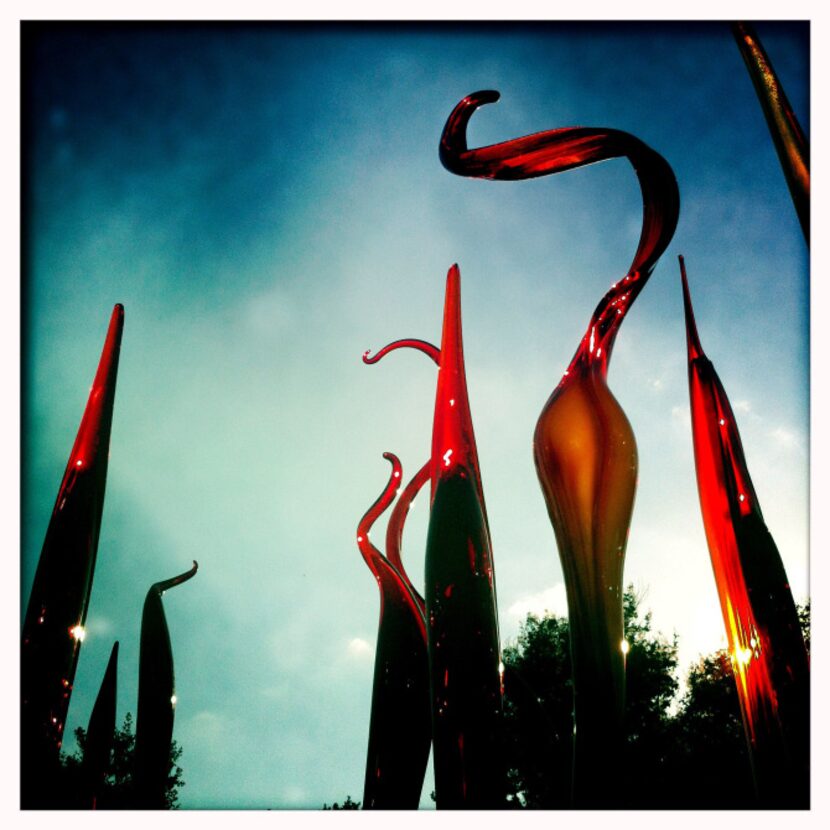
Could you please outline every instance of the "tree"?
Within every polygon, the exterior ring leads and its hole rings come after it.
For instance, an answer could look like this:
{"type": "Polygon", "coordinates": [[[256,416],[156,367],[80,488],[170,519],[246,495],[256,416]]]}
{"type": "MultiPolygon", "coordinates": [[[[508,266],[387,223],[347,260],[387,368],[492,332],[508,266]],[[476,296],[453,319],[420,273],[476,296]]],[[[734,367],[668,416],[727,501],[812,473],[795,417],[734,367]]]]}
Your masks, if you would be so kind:
{"type": "Polygon", "coordinates": [[[325,802],[322,808],[324,810],[360,810],[360,802],[353,801],[350,795],[347,795],[345,800],[342,805],[335,802],[329,807],[325,802]]]}
{"type": "MultiPolygon", "coordinates": [[[[128,712],[121,727],[115,730],[112,754],[103,789],[96,801],[96,807],[102,809],[135,809],[133,769],[135,745],[132,715],[128,712]]],[[[86,731],[80,727],[75,730],[77,749],[72,756],[61,756],[62,766],[55,806],[66,809],[88,809],[91,805],[83,802],[83,764],[86,745],[86,731]]],[[[182,749],[174,739],[171,744],[170,763],[165,796],[167,809],[178,809],[179,790],[185,785],[182,768],[177,764],[182,754],[182,749]]]]}
{"type": "MultiPolygon", "coordinates": [[[[505,754],[508,761],[509,799],[510,805],[546,809],[570,807],[573,723],[573,701],[568,620],[554,615],[540,617],[530,614],[523,624],[516,644],[504,648],[505,682],[505,754]]],[[[624,779],[637,770],[638,785],[645,775],[656,791],[662,786],[665,756],[670,746],[668,709],[676,692],[677,643],[653,632],[651,614],[640,615],[638,598],[630,585],[624,595],[624,622],[627,644],[626,759],[622,774],[624,779]]],[[[643,806],[642,786],[626,786],[631,806],[643,806]]]]}
{"type": "MultiPolygon", "coordinates": [[[[741,714],[729,654],[725,650],[703,657],[689,669],[684,693],[677,702],[677,637],[670,641],[653,631],[651,614],[639,612],[640,600],[629,586],[624,595],[624,619],[627,644],[626,743],[623,767],[620,771],[629,808],[700,809],[757,808],[741,714]]],[[[506,746],[511,807],[569,809],[573,726],[573,700],[567,619],[553,615],[539,617],[529,614],[514,645],[504,648],[506,746]]],[[[810,602],[797,609],[809,653],[810,602]]]]}

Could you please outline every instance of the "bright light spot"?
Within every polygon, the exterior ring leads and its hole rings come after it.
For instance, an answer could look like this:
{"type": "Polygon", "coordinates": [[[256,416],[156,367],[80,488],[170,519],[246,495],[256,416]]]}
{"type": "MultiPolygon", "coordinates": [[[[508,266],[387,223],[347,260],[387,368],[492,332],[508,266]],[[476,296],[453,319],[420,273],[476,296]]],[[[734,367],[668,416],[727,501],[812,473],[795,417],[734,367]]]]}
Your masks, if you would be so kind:
{"type": "Polygon", "coordinates": [[[589,351],[593,353],[594,347],[594,327],[592,326],[591,328],[589,346],[589,351]]]}
{"type": "Polygon", "coordinates": [[[745,495],[741,493],[740,495],[739,493],[739,499],[741,502],[745,501],[745,495]]]}
{"type": "Polygon", "coordinates": [[[602,352],[602,348],[601,347],[597,349],[596,357],[600,357],[602,352]]]}
{"type": "Polygon", "coordinates": [[[444,454],[443,456],[442,456],[445,463],[445,467],[450,465],[450,455],[451,457],[453,451],[452,449],[448,449],[444,454]]]}
{"type": "Polygon", "coordinates": [[[177,697],[175,694],[171,696],[170,701],[173,706],[175,706],[177,703],[177,697]]]}
{"type": "Polygon", "coordinates": [[[83,460],[82,459],[78,459],[76,462],[76,466],[80,468],[83,464],[83,460]]]}
{"type": "Polygon", "coordinates": [[[628,654],[630,650],[630,646],[626,639],[622,639],[620,646],[621,650],[624,655],[628,654]]]}
{"type": "Polygon", "coordinates": [[[371,656],[373,652],[372,646],[368,642],[361,638],[352,638],[348,644],[347,649],[349,656],[356,658],[361,658],[371,656]]]}
{"type": "Polygon", "coordinates": [[[505,667],[503,661],[500,660],[498,667],[499,674],[503,677],[505,667]]]}
{"type": "Polygon", "coordinates": [[[449,404],[450,402],[450,406],[454,406],[455,402],[455,400],[454,399],[450,399],[449,404]]]}
{"type": "Polygon", "coordinates": [[[737,647],[735,651],[735,659],[740,665],[744,665],[748,664],[752,657],[752,652],[750,649],[746,648],[737,647]]]}
{"type": "Polygon", "coordinates": [[[395,471],[394,473],[394,477],[397,478],[401,477],[400,476],[400,472],[399,471],[395,471]]]}
{"type": "Polygon", "coordinates": [[[86,632],[84,628],[79,624],[70,629],[70,634],[73,638],[79,642],[83,642],[86,636],[86,632]]]}
{"type": "Polygon", "coordinates": [[[363,537],[362,535],[358,535],[357,538],[357,542],[359,543],[363,541],[363,537]]]}
{"type": "Polygon", "coordinates": [[[719,423],[721,426],[725,425],[725,420],[721,418],[719,421],[719,423]]]}

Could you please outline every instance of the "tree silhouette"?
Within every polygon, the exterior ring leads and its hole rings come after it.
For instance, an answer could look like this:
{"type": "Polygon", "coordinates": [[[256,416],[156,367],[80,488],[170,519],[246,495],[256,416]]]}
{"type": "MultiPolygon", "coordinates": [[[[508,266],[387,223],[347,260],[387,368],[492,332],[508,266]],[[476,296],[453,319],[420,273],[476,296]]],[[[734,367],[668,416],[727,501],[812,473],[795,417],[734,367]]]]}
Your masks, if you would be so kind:
{"type": "MultiPolygon", "coordinates": [[[[677,637],[670,641],[653,630],[651,614],[639,612],[640,599],[629,585],[624,596],[624,625],[627,645],[626,738],[624,762],[620,770],[624,793],[624,806],[631,808],[703,809],[756,808],[753,782],[729,653],[722,650],[702,658],[688,670],[686,689],[671,711],[677,692],[677,637]]],[[[553,615],[540,617],[528,615],[515,644],[504,648],[505,680],[505,754],[508,761],[511,807],[570,809],[573,720],[573,696],[567,619],[553,615]]],[[[809,652],[810,602],[797,609],[809,652]]]]}
{"type": "MultiPolygon", "coordinates": [[[[135,740],[132,715],[128,711],[121,727],[115,730],[112,754],[102,790],[96,805],[98,809],[136,809],[134,774],[135,740]]],[[[80,727],[75,730],[77,749],[71,756],[61,756],[62,770],[55,796],[55,807],[62,809],[88,809],[91,805],[81,802],[79,794],[83,792],[81,784],[83,763],[87,742],[86,730],[80,727]]],[[[170,763],[165,793],[165,805],[167,809],[178,809],[179,790],[185,785],[182,768],[177,764],[182,754],[182,749],[174,739],[171,746],[170,763]]]]}

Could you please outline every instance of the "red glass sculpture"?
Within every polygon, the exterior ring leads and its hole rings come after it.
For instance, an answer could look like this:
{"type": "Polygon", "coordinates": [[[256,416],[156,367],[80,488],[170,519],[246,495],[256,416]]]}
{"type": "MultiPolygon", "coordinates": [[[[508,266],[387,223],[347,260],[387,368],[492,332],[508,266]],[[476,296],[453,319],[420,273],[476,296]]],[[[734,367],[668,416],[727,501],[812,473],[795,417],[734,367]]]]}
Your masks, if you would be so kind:
{"type": "Polygon", "coordinates": [[[378,582],[381,598],[363,805],[365,809],[418,809],[429,753],[431,737],[426,632],[423,600],[413,588],[401,564],[400,547],[404,520],[412,500],[426,479],[422,470],[403,491],[388,524],[386,558],[369,540],[370,529],[379,516],[390,506],[400,486],[402,470],[400,462],[393,453],[383,453],[392,465],[391,475],[383,492],[364,516],[358,526],[357,543],[363,557],[378,582]]]}
{"type": "Polygon", "coordinates": [[[145,599],[142,618],[140,642],[137,719],[135,741],[135,772],[136,806],[145,809],[162,809],[166,807],[166,794],[176,701],[174,669],[170,637],[162,601],[164,592],[191,579],[199,569],[195,559],[192,568],[176,577],[152,585],[145,599]]]}
{"type": "Polygon", "coordinates": [[[103,680],[89,719],[83,756],[83,777],[89,803],[94,810],[97,806],[105,778],[110,767],[110,756],[114,743],[116,719],[117,685],[117,667],[119,644],[117,640],[113,646],[103,680]]]}
{"type": "Polygon", "coordinates": [[[94,573],[105,491],[113,408],[124,315],[121,304],[114,307],[101,357],[81,422],[57,496],[35,575],[22,632],[21,667],[21,697],[22,789],[24,806],[38,806],[44,797],[44,782],[57,763],[82,640],[94,573]]]}
{"type": "Polygon", "coordinates": [[[695,322],[682,256],[680,260],[686,322],[690,394],[695,463],[703,521],[721,605],[759,800],[767,807],[807,807],[809,796],[809,662],[787,576],[776,545],[768,531],[748,472],[736,420],[718,375],[702,349],[695,322]]]}
{"type": "Polygon", "coordinates": [[[465,378],[460,309],[460,274],[456,264],[448,271],[441,350],[422,340],[398,340],[364,361],[372,363],[396,348],[409,347],[422,351],[439,364],[429,475],[431,483],[431,505],[426,554],[425,592],[436,797],[437,808],[479,808],[504,806],[505,777],[500,750],[502,703],[501,667],[492,553],[465,378]]]}
{"type": "Polygon", "coordinates": [[[617,803],[620,756],[623,744],[624,674],[622,592],[623,563],[637,477],[637,447],[628,419],[605,383],[611,351],[622,321],[673,236],[679,212],[679,195],[674,175],[664,159],[634,136],[617,130],[574,127],[557,129],[473,150],[467,148],[466,127],[475,109],[500,98],[496,91],[485,91],[466,96],[450,115],[440,141],[440,158],[446,168],[459,175],[502,180],[524,179],[555,173],[614,157],[628,157],[637,174],[643,196],[643,226],[637,251],[627,274],[613,285],[599,303],[574,357],[540,415],[534,435],[534,459],[558,545],[568,597],[575,694],[574,802],[580,806],[609,806],[617,803]]]}
{"type": "Polygon", "coordinates": [[[805,237],[809,243],[810,221],[810,188],[809,147],[798,121],[768,57],[753,27],[743,21],[732,25],[733,33],[762,107],[805,237]]]}

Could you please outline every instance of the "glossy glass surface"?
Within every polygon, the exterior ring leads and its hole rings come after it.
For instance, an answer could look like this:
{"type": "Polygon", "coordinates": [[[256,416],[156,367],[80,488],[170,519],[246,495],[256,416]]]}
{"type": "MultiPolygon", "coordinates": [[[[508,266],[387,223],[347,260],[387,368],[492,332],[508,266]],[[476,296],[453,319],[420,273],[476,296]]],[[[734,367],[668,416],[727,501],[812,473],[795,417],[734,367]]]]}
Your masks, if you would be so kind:
{"type": "Polygon", "coordinates": [[[191,569],[175,577],[152,585],[145,599],[142,618],[140,642],[138,698],[135,746],[135,782],[137,806],[146,809],[164,809],[167,776],[170,765],[170,756],[176,701],[174,669],[171,642],[162,601],[164,592],[191,579],[199,568],[195,560],[191,569]]]}
{"type": "Polygon", "coordinates": [[[91,713],[87,729],[84,756],[84,784],[87,789],[90,806],[95,809],[110,763],[110,756],[113,746],[116,721],[118,641],[113,646],[110,657],[100,689],[91,713]]]}
{"type": "Polygon", "coordinates": [[[418,809],[428,759],[431,740],[426,632],[423,601],[413,588],[401,566],[400,545],[404,520],[412,500],[426,479],[420,472],[402,493],[396,507],[397,521],[390,519],[386,545],[392,544],[393,555],[387,558],[370,541],[369,534],[373,524],[392,502],[400,488],[402,472],[400,461],[391,453],[383,453],[392,465],[389,481],[381,495],[363,517],[358,527],[357,542],[362,555],[377,581],[380,593],[380,609],[363,805],[365,809],[418,809]]]}
{"type": "Polygon", "coordinates": [[[436,800],[438,809],[504,807],[505,777],[500,750],[502,706],[501,667],[492,554],[465,378],[460,307],[460,272],[454,264],[447,277],[441,350],[422,340],[400,340],[382,349],[375,358],[363,357],[369,363],[397,348],[410,347],[421,350],[439,365],[431,454],[427,472],[432,486],[425,569],[425,593],[436,800]]]}
{"type": "Polygon", "coordinates": [[[99,364],[51,516],[34,579],[23,627],[21,657],[21,723],[23,804],[40,802],[46,769],[57,763],[79,655],[93,580],[105,491],[111,427],[124,314],[123,306],[117,304],[113,310],[99,364]]]}
{"type": "Polygon", "coordinates": [[[682,256],[680,258],[686,320],[690,396],[695,463],[702,514],[722,611],[759,799],[764,806],[805,807],[809,797],[809,663],[788,579],[776,545],[766,527],[748,470],[734,413],[716,371],[704,353],[697,332],[682,256]]]}
{"type": "Polygon", "coordinates": [[[732,25],[732,30],[762,107],[805,237],[809,243],[810,223],[810,187],[809,148],[804,134],[760,40],[753,27],[744,21],[732,25]]]}
{"type": "Polygon", "coordinates": [[[607,370],[615,338],[624,318],[674,234],[679,210],[679,195],[674,175],[665,160],[634,136],[616,130],[578,127],[557,129],[481,148],[467,149],[466,128],[472,113],[481,105],[498,101],[499,93],[485,90],[466,97],[456,107],[447,122],[439,145],[443,166],[460,175],[502,180],[526,179],[559,172],[614,157],[627,157],[637,173],[643,199],[643,223],[639,244],[628,273],[613,285],[597,306],[574,357],[539,416],[534,436],[534,459],[558,545],[568,596],[575,692],[574,801],[579,806],[611,806],[618,801],[617,783],[623,736],[624,688],[622,589],[623,562],[637,478],[637,447],[629,421],[606,384],[607,370]]]}

